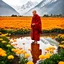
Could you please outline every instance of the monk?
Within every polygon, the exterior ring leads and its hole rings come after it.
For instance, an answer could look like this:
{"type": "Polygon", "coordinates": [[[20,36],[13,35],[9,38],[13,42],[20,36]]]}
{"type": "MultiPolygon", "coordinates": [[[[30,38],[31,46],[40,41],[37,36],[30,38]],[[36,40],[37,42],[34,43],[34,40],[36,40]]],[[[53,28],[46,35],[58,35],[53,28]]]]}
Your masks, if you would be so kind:
{"type": "Polygon", "coordinates": [[[32,12],[33,14],[31,25],[32,30],[31,31],[31,39],[34,40],[34,43],[37,43],[38,40],[39,42],[40,38],[40,34],[42,33],[41,22],[40,16],[37,14],[36,10],[35,10],[32,12]]]}

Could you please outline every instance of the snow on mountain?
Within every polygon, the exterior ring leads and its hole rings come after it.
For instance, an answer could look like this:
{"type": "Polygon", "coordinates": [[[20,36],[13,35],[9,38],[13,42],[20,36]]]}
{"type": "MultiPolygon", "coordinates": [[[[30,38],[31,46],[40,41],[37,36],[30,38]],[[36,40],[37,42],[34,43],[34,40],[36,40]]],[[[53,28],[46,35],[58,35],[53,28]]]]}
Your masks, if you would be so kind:
{"type": "Polygon", "coordinates": [[[20,15],[23,15],[24,13],[32,8],[37,4],[39,3],[37,2],[28,1],[27,3],[22,5],[23,6],[16,6],[18,5],[15,6],[11,5],[16,11],[20,13],[20,15]]]}
{"type": "Polygon", "coordinates": [[[63,8],[64,4],[64,0],[43,0],[33,8],[26,12],[24,15],[28,15],[26,16],[31,15],[32,10],[35,10],[33,9],[37,10],[37,11],[39,15],[50,14],[48,15],[53,14],[64,14],[64,9],[63,8]]]}
{"type": "Polygon", "coordinates": [[[56,0],[42,0],[41,2],[36,5],[36,6],[25,13],[24,15],[31,15],[32,10],[35,10],[33,9],[37,10],[37,12],[41,15],[46,14],[47,14],[47,11],[45,6],[49,5],[47,4],[53,4],[51,3],[58,1],[56,0]],[[42,10],[42,8],[43,8],[43,9],[42,10]],[[43,14],[42,13],[43,11],[43,14]]]}
{"type": "Polygon", "coordinates": [[[41,5],[41,7],[42,7],[47,4],[50,3],[57,1],[58,0],[48,0],[44,1],[41,5]]]}
{"type": "Polygon", "coordinates": [[[38,14],[41,15],[41,16],[45,14],[49,14],[50,15],[50,14],[63,14],[64,15],[64,7],[63,6],[64,6],[64,0],[42,0],[41,2],[38,3],[38,2],[32,2],[32,1],[29,1],[21,6],[18,6],[18,5],[14,6],[14,5],[11,5],[10,6],[1,0],[0,0],[0,10],[1,12],[0,12],[0,15],[4,14],[5,15],[6,14],[10,15],[11,12],[12,14],[18,14],[19,13],[20,15],[24,15],[24,16],[32,16],[32,12],[33,10],[37,10],[38,14]],[[19,12],[17,13],[17,12],[19,12]],[[13,10],[13,11],[12,11],[13,10]]]}
{"type": "Polygon", "coordinates": [[[27,8],[29,8],[35,5],[36,5],[37,2],[28,1],[27,3],[21,6],[21,10],[23,10],[27,8]]]}
{"type": "Polygon", "coordinates": [[[42,0],[42,1],[30,9],[29,8],[29,11],[28,11],[24,12],[24,14],[27,13],[29,15],[33,15],[31,14],[32,10],[31,12],[30,11],[30,10],[34,9],[36,9],[36,10],[40,12],[39,10],[40,10],[42,9],[37,10],[36,8],[36,7],[39,8],[43,7],[48,4],[56,1],[57,0],[42,0]],[[30,13],[29,13],[27,12],[30,12],[30,13]]]}
{"type": "Polygon", "coordinates": [[[20,14],[14,9],[10,6],[1,0],[0,1],[0,16],[9,16],[13,14],[18,15],[20,14]]]}

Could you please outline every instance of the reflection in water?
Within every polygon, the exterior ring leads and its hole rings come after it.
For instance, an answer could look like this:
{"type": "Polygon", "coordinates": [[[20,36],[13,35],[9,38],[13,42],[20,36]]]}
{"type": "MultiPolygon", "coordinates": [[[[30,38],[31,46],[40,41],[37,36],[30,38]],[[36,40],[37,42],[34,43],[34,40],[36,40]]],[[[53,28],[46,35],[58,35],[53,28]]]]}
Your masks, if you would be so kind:
{"type": "MultiPolygon", "coordinates": [[[[14,42],[10,44],[17,44],[13,47],[17,48],[21,48],[25,50],[29,53],[31,54],[29,50],[27,49],[31,49],[31,43],[34,41],[29,38],[31,37],[25,37],[23,38],[12,39],[10,39],[14,42]]],[[[42,49],[42,54],[45,54],[45,48],[49,47],[50,46],[55,46],[56,50],[57,49],[58,43],[58,42],[49,37],[45,38],[47,37],[41,37],[40,41],[37,42],[40,44],[40,49],[42,49]]],[[[32,56],[28,59],[31,60],[32,60],[32,56]]],[[[54,52],[56,53],[57,50],[54,52]]]]}

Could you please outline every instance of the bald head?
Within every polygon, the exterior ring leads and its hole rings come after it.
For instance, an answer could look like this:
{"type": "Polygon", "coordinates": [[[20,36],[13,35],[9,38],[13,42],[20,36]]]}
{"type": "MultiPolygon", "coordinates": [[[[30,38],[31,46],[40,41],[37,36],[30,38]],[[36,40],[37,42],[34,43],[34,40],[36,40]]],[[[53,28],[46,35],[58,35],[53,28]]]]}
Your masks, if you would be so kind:
{"type": "Polygon", "coordinates": [[[34,9],[32,12],[33,15],[36,15],[37,13],[36,9],[35,11],[34,9]]]}

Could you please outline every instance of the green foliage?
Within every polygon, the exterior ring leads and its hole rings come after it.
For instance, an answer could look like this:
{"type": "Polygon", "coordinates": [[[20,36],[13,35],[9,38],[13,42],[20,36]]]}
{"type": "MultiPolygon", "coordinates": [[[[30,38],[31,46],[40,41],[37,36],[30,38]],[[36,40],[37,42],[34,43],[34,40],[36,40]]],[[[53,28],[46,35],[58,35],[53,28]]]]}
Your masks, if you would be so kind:
{"type": "MultiPolygon", "coordinates": [[[[7,38],[7,36],[2,36],[2,35],[0,35],[0,50],[3,50],[4,52],[3,52],[3,55],[5,52],[6,56],[2,56],[2,54],[0,54],[0,64],[12,64],[12,63],[15,63],[15,64],[24,64],[28,62],[28,59],[24,58],[24,56],[17,56],[15,52],[12,51],[12,49],[14,49],[14,47],[9,43],[9,39],[7,38]],[[8,56],[11,55],[15,57],[13,59],[8,59],[8,56]]],[[[0,51],[1,52],[1,51],[0,51]]]]}
{"type": "MultiPolygon", "coordinates": [[[[32,30],[28,29],[22,29],[10,30],[0,29],[0,32],[5,33],[6,33],[13,35],[17,35],[15,34],[21,35],[19,34],[23,35],[26,34],[30,34],[30,31],[32,30]]],[[[48,30],[42,30],[43,33],[64,33],[64,29],[56,28],[48,30]]]]}
{"type": "Polygon", "coordinates": [[[61,59],[59,54],[54,54],[49,58],[56,63],[58,63],[61,59]]]}
{"type": "MultiPolygon", "coordinates": [[[[0,55],[0,64],[14,64],[12,63],[19,64],[24,64],[28,62],[28,59],[26,58],[23,57],[25,56],[17,56],[15,52],[14,52],[11,50],[15,48],[9,43],[9,40],[5,34],[1,34],[3,35],[0,35],[0,52],[3,51],[1,54],[0,55]],[[12,59],[7,58],[11,55],[15,57],[12,59]],[[7,55],[4,56],[3,57],[2,54],[3,53],[3,56],[4,54],[4,53],[7,55]]],[[[18,32],[20,32],[19,30],[18,32]]]]}
{"type": "Polygon", "coordinates": [[[22,29],[14,30],[10,30],[0,29],[0,32],[5,33],[7,33],[12,35],[16,35],[19,34],[17,35],[23,34],[21,35],[25,34],[29,34],[30,32],[30,30],[28,29],[22,29]]]}
{"type": "MultiPolygon", "coordinates": [[[[5,52],[6,50],[6,55],[8,56],[0,56],[0,64],[11,64],[11,62],[15,59],[9,60],[8,57],[9,55],[13,55],[15,57],[16,54],[12,51],[10,50],[13,48],[15,48],[9,43],[9,39],[5,36],[0,36],[0,39],[3,39],[1,40],[0,41],[0,48],[4,50],[5,52]],[[8,44],[9,46],[10,47],[7,46],[8,44]],[[3,42],[4,40],[4,44],[3,42]]],[[[1,52],[1,51],[0,50],[0,52],[1,52]]]]}
{"type": "Polygon", "coordinates": [[[64,35],[60,36],[58,36],[55,38],[60,44],[64,44],[61,42],[64,41],[64,35]],[[62,38],[62,36],[63,36],[63,37],[62,38]]]}
{"type": "Polygon", "coordinates": [[[64,38],[63,40],[60,36],[55,39],[59,42],[60,42],[64,40],[64,38]]]}
{"type": "Polygon", "coordinates": [[[26,58],[23,57],[25,56],[20,56],[20,60],[19,64],[26,64],[28,61],[28,59],[26,58]]]}
{"type": "Polygon", "coordinates": [[[50,59],[45,59],[47,60],[41,61],[40,60],[39,64],[55,64],[55,62],[50,59]]]}
{"type": "Polygon", "coordinates": [[[55,62],[49,59],[45,59],[47,60],[44,60],[43,64],[55,64],[55,62]]]}
{"type": "Polygon", "coordinates": [[[43,30],[43,33],[64,33],[64,29],[56,28],[48,30],[43,30]]]}
{"type": "Polygon", "coordinates": [[[64,17],[62,14],[55,15],[51,14],[52,15],[44,14],[43,17],[64,17]]]}
{"type": "Polygon", "coordinates": [[[64,49],[62,48],[61,47],[59,53],[55,54],[54,54],[48,59],[42,60],[38,63],[41,64],[57,64],[61,61],[64,61],[64,49]]]}

